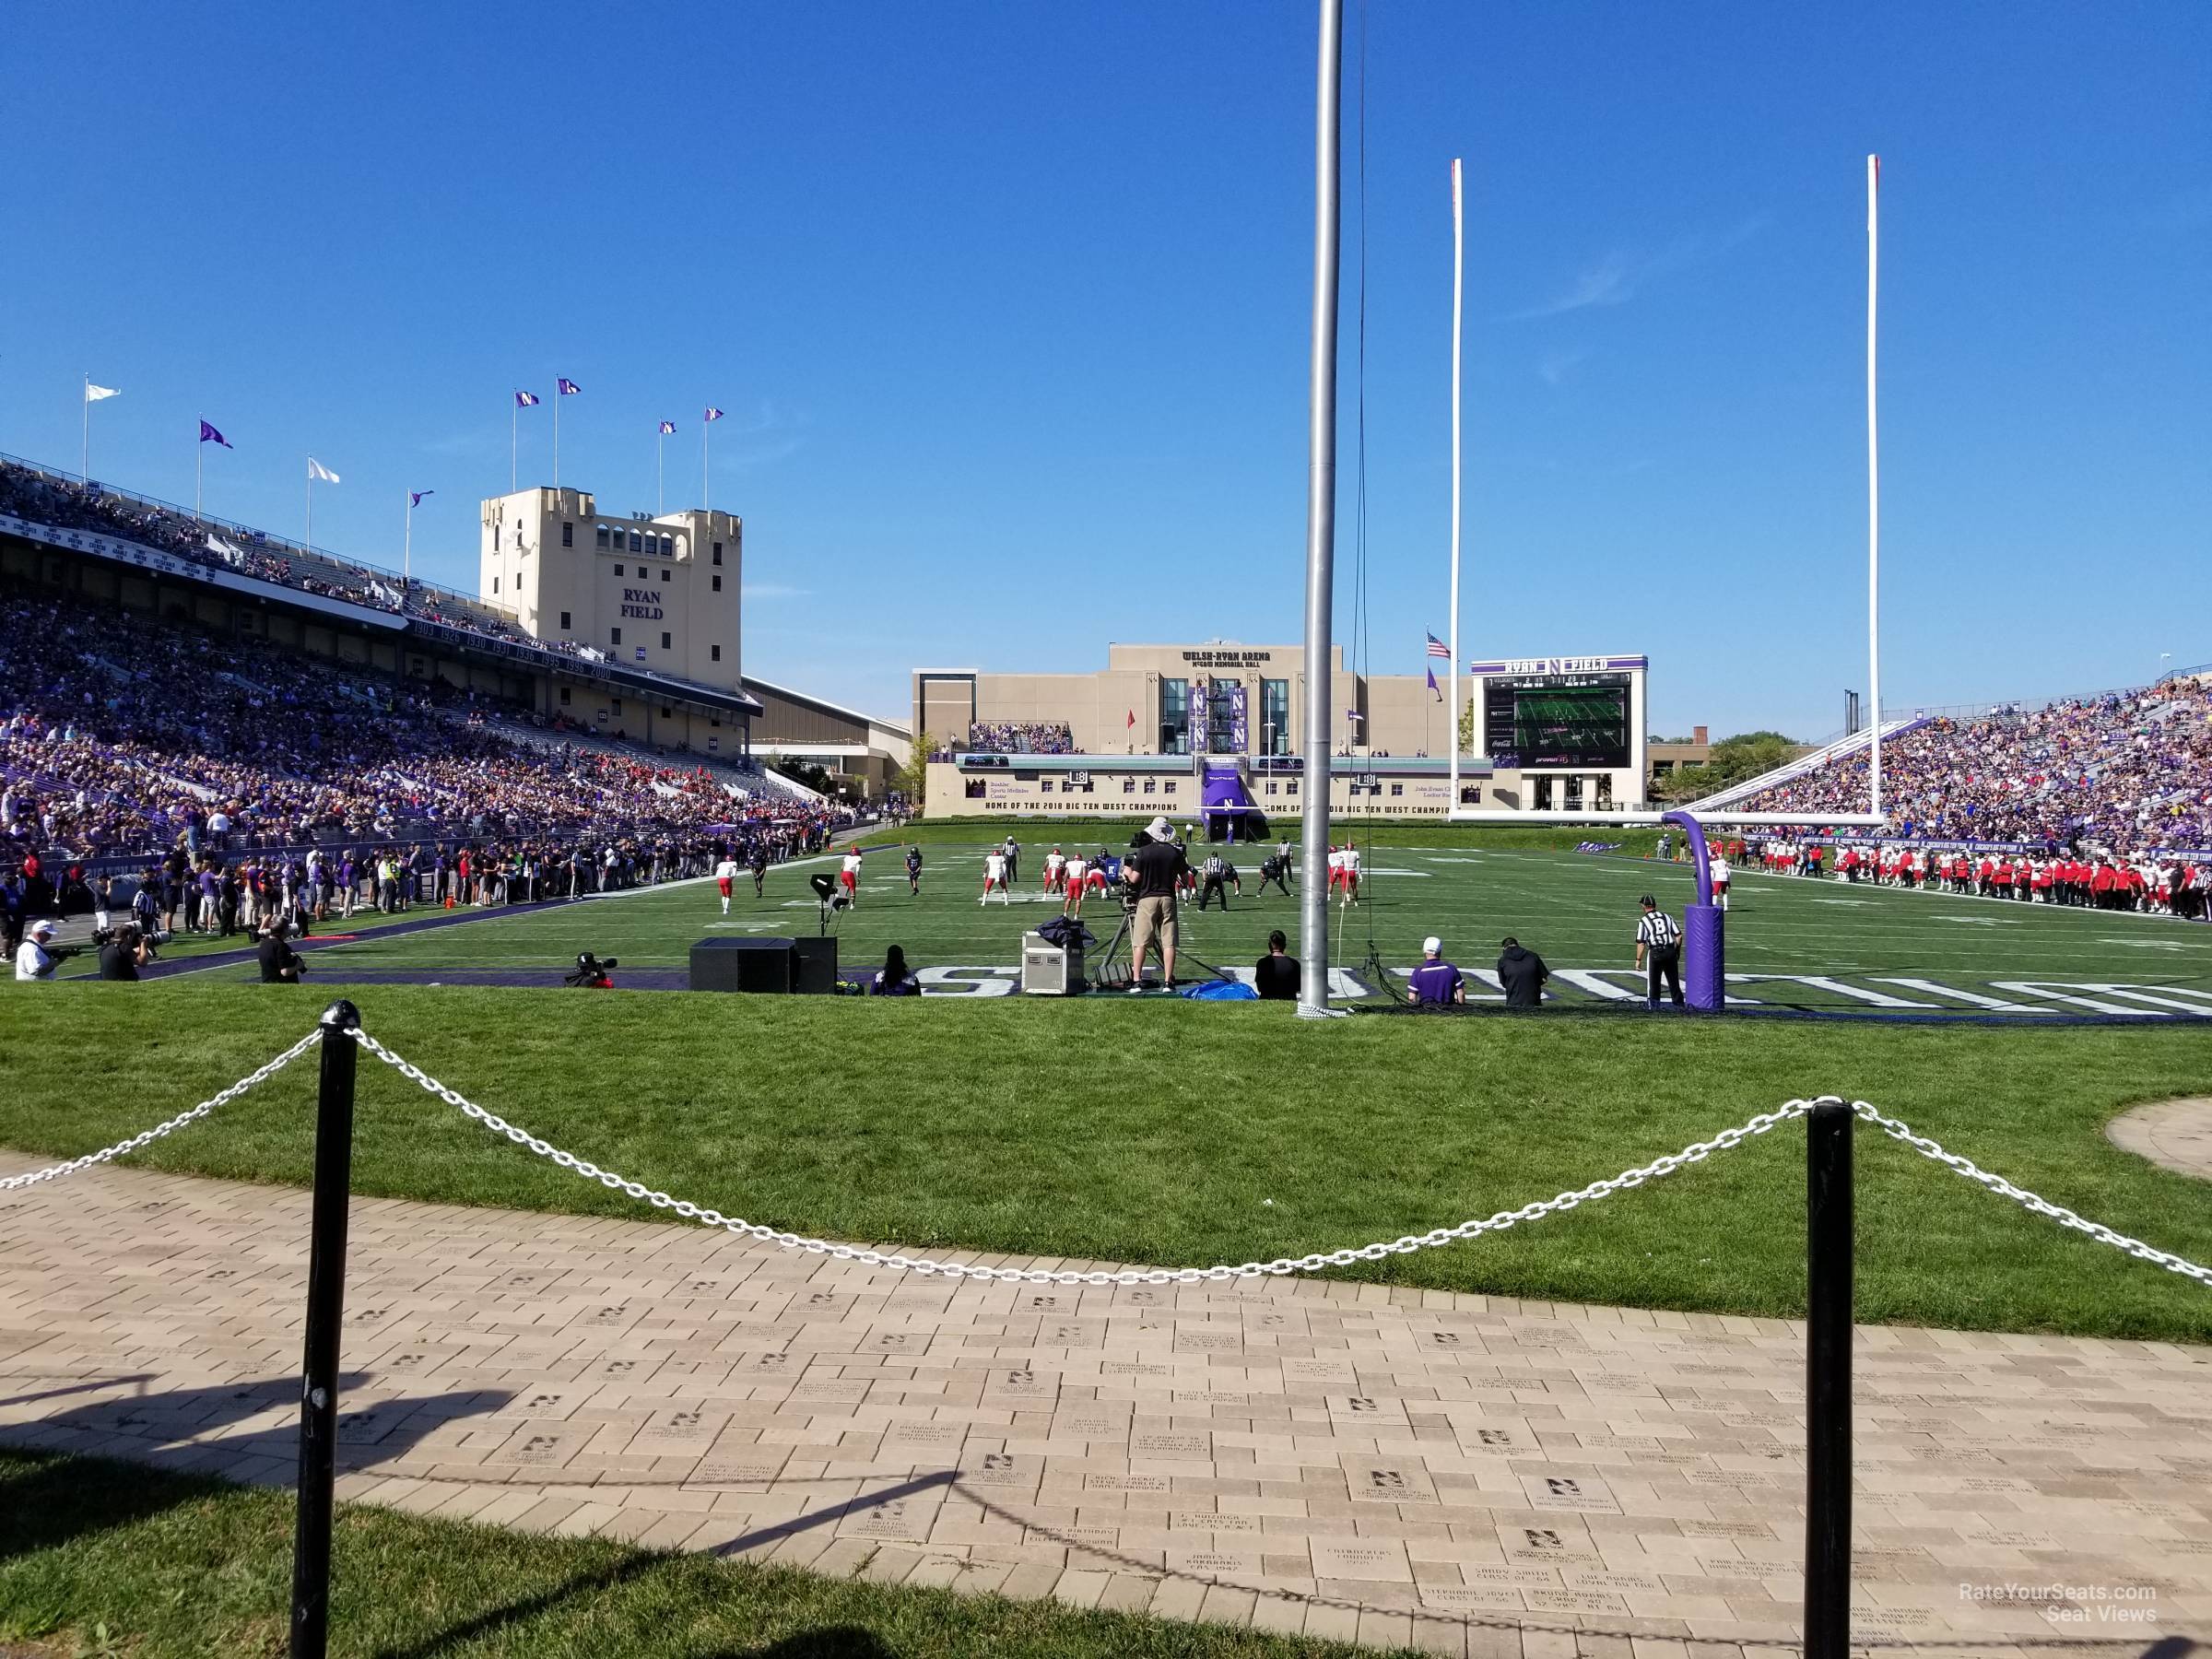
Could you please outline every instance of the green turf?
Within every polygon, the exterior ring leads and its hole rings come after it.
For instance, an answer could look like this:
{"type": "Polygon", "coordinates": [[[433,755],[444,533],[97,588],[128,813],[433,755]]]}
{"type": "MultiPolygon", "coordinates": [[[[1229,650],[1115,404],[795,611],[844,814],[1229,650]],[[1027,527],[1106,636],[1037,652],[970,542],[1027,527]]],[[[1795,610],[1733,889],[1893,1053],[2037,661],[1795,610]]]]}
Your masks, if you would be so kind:
{"type": "MultiPolygon", "coordinates": [[[[1784,978],[1732,985],[1736,1000],[1813,1009],[1880,1009],[1882,997],[1954,1015],[1982,1012],[1972,996],[2053,1013],[2212,1011],[2212,927],[2141,915],[2110,913],[1745,874],[1726,924],[1730,971],[1784,978]],[[1890,982],[1920,979],[1938,990],[1890,982]]],[[[1366,833],[1366,902],[1331,909],[1332,958],[1371,988],[1371,947],[1386,969],[1410,969],[1425,935],[1438,934],[1463,967],[1488,969],[1510,932],[1559,970],[1594,976],[1554,981],[1562,1002],[1591,1003],[1639,994],[1631,965],[1637,897],[1648,890],[1677,910],[1694,896],[1689,865],[1526,846],[1572,833],[1404,825],[1366,833]]],[[[637,968],[681,968],[700,937],[814,932],[819,918],[806,877],[835,866],[827,859],[774,867],[760,900],[745,878],[726,920],[709,884],[680,884],[413,935],[365,937],[320,957],[316,978],[374,971],[475,973],[559,968],[586,947],[637,968]]],[[[983,841],[1004,827],[925,826],[924,893],[910,897],[896,841],[871,837],[860,906],[836,922],[843,966],[872,966],[897,941],[916,967],[976,1000],[1008,988],[1022,934],[1059,911],[1041,891],[1043,856],[1054,839],[1016,826],[1025,850],[1014,903],[978,905],[983,841]]],[[[1297,935],[1297,900],[1273,892],[1258,898],[1257,858],[1235,854],[1248,892],[1225,912],[1184,910],[1185,959],[1249,969],[1274,926],[1297,935]]],[[[1128,825],[1098,823],[1057,834],[1067,848],[1125,847],[1128,825]]],[[[1119,919],[1115,905],[1094,898],[1084,918],[1104,943],[1119,919]]],[[[206,970],[215,977],[251,979],[250,968],[206,970]]]]}
{"type": "MultiPolygon", "coordinates": [[[[1211,1005],[1122,998],[854,1001],[363,985],[352,990],[372,1031],[474,1099],[585,1158],[746,1218],[830,1237],[1176,1266],[1297,1255],[1456,1224],[1608,1176],[1799,1095],[1856,1094],[2054,1201],[2194,1260],[2212,1262],[2212,1188],[2112,1147],[2100,1128],[2128,1104],[2204,1090],[2212,1073],[2212,1023],[2050,1030],[1587,1018],[1298,1020],[1285,1005],[1211,1005]]],[[[1662,1181],[1498,1236],[1359,1267],[1370,1279],[1532,1298],[1783,1315],[1803,1309],[1803,1133],[1795,1124],[1662,1181]]],[[[2212,1292],[2039,1219],[1871,1134],[1861,1137],[1859,1312],[1869,1321],[2212,1340],[2212,1292]]],[[[133,990],[80,982],[0,997],[1,1145],[69,1156],[120,1139],[237,1077],[308,1027],[332,989],[233,988],[212,976],[133,990]]],[[[354,1174],[361,1193],[610,1215],[658,1215],[493,1136],[382,1066],[364,1064],[354,1174]]],[[[135,1156],[157,1168],[302,1183],[312,1170],[312,1065],[135,1156]]]]}
{"type": "MultiPolygon", "coordinates": [[[[705,1556],[649,1552],[606,1541],[554,1539],[347,1505],[335,1525],[330,1652],[370,1659],[1315,1659],[1371,1651],[1207,1626],[836,1578],[705,1556]]],[[[286,1652],[295,1508],[290,1496],[106,1461],[0,1450],[0,1653],[66,1656],[276,1655],[286,1652]]]]}

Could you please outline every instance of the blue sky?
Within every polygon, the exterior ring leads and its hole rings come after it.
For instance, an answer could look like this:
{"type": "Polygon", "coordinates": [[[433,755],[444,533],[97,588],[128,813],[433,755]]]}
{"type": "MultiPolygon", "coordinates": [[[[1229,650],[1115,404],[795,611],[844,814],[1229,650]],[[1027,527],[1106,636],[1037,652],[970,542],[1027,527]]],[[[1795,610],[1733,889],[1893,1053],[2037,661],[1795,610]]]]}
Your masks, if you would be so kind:
{"type": "MultiPolygon", "coordinates": [[[[95,475],[189,502],[197,413],[237,446],[207,456],[208,510],[298,535],[309,451],[346,480],[317,491],[317,542],[395,565],[406,488],[437,489],[417,519],[417,570],[473,586],[477,498],[506,488],[511,389],[548,394],[524,419],[524,479],[547,481],[554,376],[585,388],[563,407],[561,474],[617,512],[653,505],[654,422],[668,416],[670,504],[697,499],[700,406],[717,403],[712,498],[746,517],[748,671],[897,713],[913,665],[1090,669],[1112,641],[1294,641],[1301,628],[1313,18],[1296,0],[909,6],[666,6],[622,15],[567,5],[22,8],[0,124],[15,186],[0,273],[0,450],[73,466],[83,372],[124,393],[93,410],[95,475]]],[[[1844,686],[1865,686],[1864,155],[1883,153],[1885,690],[1892,705],[2089,689],[2212,657],[2212,6],[1369,4],[1365,17],[1369,666],[1419,673],[1422,631],[1446,629],[1450,157],[1469,167],[1465,654],[1650,652],[1655,728],[1834,730],[1844,686]]],[[[1355,86],[1348,86],[1339,639],[1352,626],[1359,186],[1355,86]]],[[[1359,62],[1363,7],[1347,10],[1347,65],[1359,62]]]]}

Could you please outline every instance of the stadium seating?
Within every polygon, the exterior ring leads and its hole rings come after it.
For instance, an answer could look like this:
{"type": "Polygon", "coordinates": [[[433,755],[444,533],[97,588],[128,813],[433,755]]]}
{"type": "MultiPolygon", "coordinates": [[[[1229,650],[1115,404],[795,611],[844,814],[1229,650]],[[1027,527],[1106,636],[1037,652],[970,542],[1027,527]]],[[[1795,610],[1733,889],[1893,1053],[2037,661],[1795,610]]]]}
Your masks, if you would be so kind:
{"type": "MultiPolygon", "coordinates": [[[[2036,708],[2010,705],[1967,719],[1938,717],[1915,722],[1883,744],[1883,806],[1898,837],[2006,841],[2079,841],[2129,859],[2160,852],[2212,849],[2212,676],[2192,673],[2137,690],[2062,700],[2036,708]]],[[[1868,759],[1863,741],[1850,750],[1746,790],[1731,791],[1728,805],[1747,812],[1826,814],[1864,811],[1869,797],[1868,759]]]]}

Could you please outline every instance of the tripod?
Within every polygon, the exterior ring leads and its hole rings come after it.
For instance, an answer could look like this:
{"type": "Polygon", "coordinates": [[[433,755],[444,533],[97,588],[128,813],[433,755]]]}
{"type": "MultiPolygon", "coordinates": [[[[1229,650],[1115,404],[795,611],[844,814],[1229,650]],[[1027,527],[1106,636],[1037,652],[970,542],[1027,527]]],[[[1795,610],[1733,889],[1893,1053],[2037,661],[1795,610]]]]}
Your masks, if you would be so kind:
{"type": "MultiPolygon", "coordinates": [[[[1123,903],[1121,920],[1104,950],[1100,955],[1088,982],[1092,990],[1124,990],[1135,982],[1133,955],[1127,945],[1135,912],[1135,901],[1126,897],[1123,903]]],[[[1205,976],[1218,980],[1231,980],[1233,976],[1179,946],[1176,954],[1178,967],[1193,965],[1205,971],[1205,976]]]]}

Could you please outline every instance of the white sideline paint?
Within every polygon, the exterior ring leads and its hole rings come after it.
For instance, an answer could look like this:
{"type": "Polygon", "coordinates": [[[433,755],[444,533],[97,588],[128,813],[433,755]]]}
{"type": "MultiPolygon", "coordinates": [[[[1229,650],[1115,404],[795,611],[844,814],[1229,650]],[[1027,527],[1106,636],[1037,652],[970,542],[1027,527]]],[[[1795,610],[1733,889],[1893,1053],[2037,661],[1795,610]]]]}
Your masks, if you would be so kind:
{"type": "Polygon", "coordinates": [[[1843,982],[1824,975],[1798,975],[1730,972],[1724,976],[1729,982],[1753,983],[1777,982],[1801,984],[1837,995],[1865,1002],[1874,1006],[1891,1009],[1922,1010],[1938,1008],[1940,1005],[1898,998],[1877,991],[1852,986],[1843,982]]]}
{"type": "Polygon", "coordinates": [[[1907,989],[1952,999],[1991,1011],[2012,1013],[2049,1013],[2049,1009],[1987,996],[1980,994],[1943,985],[1922,978],[1880,976],[1876,982],[1889,983],[1907,989]]]}

